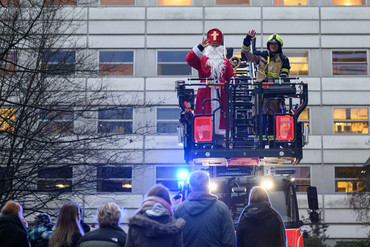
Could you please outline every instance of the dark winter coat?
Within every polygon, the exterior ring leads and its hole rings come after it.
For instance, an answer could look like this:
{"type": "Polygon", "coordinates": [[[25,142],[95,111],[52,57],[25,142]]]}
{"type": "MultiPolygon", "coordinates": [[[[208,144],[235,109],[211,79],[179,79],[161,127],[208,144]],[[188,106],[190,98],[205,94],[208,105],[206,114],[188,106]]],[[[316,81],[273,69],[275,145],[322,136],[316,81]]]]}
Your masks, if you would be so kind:
{"type": "Polygon", "coordinates": [[[246,207],[240,216],[237,231],[237,247],[286,247],[286,236],[284,224],[282,220],[280,215],[272,208],[268,205],[263,203],[254,203],[256,204],[251,204],[246,207]]]}
{"type": "Polygon", "coordinates": [[[184,247],[227,247],[235,246],[235,237],[233,224],[230,212],[227,206],[222,202],[217,200],[217,197],[208,193],[194,192],[189,194],[188,199],[179,205],[174,212],[175,219],[181,217],[185,219],[186,223],[183,233],[184,241],[184,247]]]}
{"type": "Polygon", "coordinates": [[[2,214],[4,215],[0,215],[0,242],[2,247],[29,247],[29,245],[27,241],[27,235],[26,230],[18,215],[8,214],[2,214]]]}
{"type": "Polygon", "coordinates": [[[149,216],[146,212],[146,210],[142,208],[139,212],[129,219],[129,229],[126,241],[125,247],[183,247],[182,236],[182,230],[186,222],[182,219],[175,219],[169,212],[167,215],[155,216],[149,216]]]}
{"type": "Polygon", "coordinates": [[[78,245],[76,246],[83,247],[124,247],[125,245],[127,234],[118,226],[109,226],[105,227],[102,227],[96,230],[88,232],[88,233],[83,236],[80,240],[78,245]]]}

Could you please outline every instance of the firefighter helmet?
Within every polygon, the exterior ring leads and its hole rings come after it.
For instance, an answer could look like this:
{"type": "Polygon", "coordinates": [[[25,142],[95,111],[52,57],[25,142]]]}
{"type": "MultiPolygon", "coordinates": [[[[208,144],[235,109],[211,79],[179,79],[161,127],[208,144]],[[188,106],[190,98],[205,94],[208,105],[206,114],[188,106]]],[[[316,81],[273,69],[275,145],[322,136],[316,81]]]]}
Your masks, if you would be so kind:
{"type": "Polygon", "coordinates": [[[275,33],[273,34],[268,38],[267,43],[267,47],[269,50],[269,45],[272,43],[278,43],[280,47],[280,51],[283,45],[283,42],[281,38],[278,34],[275,33]]]}

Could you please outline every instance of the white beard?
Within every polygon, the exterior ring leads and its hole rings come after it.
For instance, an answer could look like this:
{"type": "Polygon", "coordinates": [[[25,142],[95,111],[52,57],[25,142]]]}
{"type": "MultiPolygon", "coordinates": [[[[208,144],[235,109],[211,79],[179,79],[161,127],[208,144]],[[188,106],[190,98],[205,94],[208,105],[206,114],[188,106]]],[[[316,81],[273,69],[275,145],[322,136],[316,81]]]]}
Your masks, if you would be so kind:
{"type": "Polygon", "coordinates": [[[207,63],[206,63],[211,69],[211,77],[220,79],[221,78],[226,66],[224,62],[224,58],[223,54],[224,50],[223,46],[219,46],[215,48],[211,46],[207,46],[204,51],[205,56],[208,57],[207,63]]]}

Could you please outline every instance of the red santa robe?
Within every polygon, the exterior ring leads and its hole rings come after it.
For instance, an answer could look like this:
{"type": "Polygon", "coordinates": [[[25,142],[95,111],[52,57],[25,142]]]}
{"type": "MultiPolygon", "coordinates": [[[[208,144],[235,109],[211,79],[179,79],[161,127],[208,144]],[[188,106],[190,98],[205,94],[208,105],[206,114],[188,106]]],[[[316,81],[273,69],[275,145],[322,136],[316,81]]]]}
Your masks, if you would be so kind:
{"type": "MultiPolygon", "coordinates": [[[[208,57],[207,57],[201,52],[197,46],[196,46],[187,54],[186,59],[187,63],[198,71],[199,78],[211,78],[211,68],[207,64],[208,57]]],[[[222,105],[221,109],[215,112],[215,134],[224,135],[226,127],[225,110],[225,93],[224,86],[221,86],[219,91],[220,99],[222,105]]],[[[204,100],[209,99],[219,99],[217,95],[217,91],[216,87],[203,86],[205,87],[199,87],[198,89],[195,108],[195,114],[202,114],[202,105],[204,100]]],[[[233,72],[233,68],[229,61],[224,57],[225,68],[219,80],[220,83],[230,82],[230,79],[234,76],[233,72]]],[[[216,101],[207,101],[204,105],[204,114],[211,114],[215,109],[219,107],[219,103],[216,101]]],[[[201,83],[205,83],[204,79],[201,83]]]]}

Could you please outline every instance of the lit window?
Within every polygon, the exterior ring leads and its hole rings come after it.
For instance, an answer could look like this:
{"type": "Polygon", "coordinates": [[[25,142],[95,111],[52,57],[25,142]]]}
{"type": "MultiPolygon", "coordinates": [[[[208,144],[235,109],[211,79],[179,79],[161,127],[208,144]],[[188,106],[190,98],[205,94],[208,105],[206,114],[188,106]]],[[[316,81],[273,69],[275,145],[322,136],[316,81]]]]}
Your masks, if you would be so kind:
{"type": "Polygon", "coordinates": [[[0,133],[7,132],[13,132],[14,130],[15,111],[15,109],[7,108],[0,108],[0,133]]]}
{"type": "Polygon", "coordinates": [[[157,111],[157,133],[177,133],[177,126],[179,125],[180,109],[176,108],[158,108],[157,111]]]}
{"type": "Polygon", "coordinates": [[[250,0],[216,0],[216,5],[248,5],[250,4],[250,0]]]}
{"type": "Polygon", "coordinates": [[[188,52],[189,51],[158,51],[158,58],[157,56],[158,67],[157,71],[158,75],[191,75],[191,68],[187,63],[185,59],[188,52]]]}
{"type": "Polygon", "coordinates": [[[134,5],[134,0],[101,0],[101,4],[102,6],[105,5],[134,5]]]}
{"type": "Polygon", "coordinates": [[[72,133],[74,128],[74,113],[73,109],[69,108],[68,109],[42,110],[39,111],[39,120],[40,128],[42,132],[55,133],[72,133]]]}
{"type": "Polygon", "coordinates": [[[97,192],[132,192],[132,167],[125,167],[119,166],[121,167],[97,167],[97,192]]]}
{"type": "Polygon", "coordinates": [[[367,75],[367,55],[366,51],[333,51],[332,53],[333,71],[333,75],[367,75]]]}
{"type": "Polygon", "coordinates": [[[77,0],[45,0],[44,4],[47,5],[77,5],[77,0]]]}
{"type": "Polygon", "coordinates": [[[192,0],[158,0],[158,5],[192,5],[192,0]]]}
{"type": "Polygon", "coordinates": [[[331,5],[345,5],[349,6],[354,5],[365,5],[366,1],[367,0],[331,0],[331,5]]]}
{"type": "Polygon", "coordinates": [[[133,62],[134,52],[132,51],[100,51],[99,54],[99,74],[104,76],[109,75],[133,75],[133,62]]]}
{"type": "Polygon", "coordinates": [[[44,52],[43,54],[42,63],[43,63],[48,74],[53,75],[74,75],[75,71],[75,61],[76,63],[75,55],[75,51],[51,51],[49,52],[44,52]]]}
{"type": "Polygon", "coordinates": [[[307,5],[307,0],[274,0],[274,5],[307,5]]]}
{"type": "Polygon", "coordinates": [[[0,167],[0,193],[1,193],[8,190],[12,187],[12,179],[8,177],[11,177],[14,169],[5,167],[0,167]]]}
{"type": "Polygon", "coordinates": [[[17,53],[14,51],[9,51],[0,61],[0,76],[3,75],[13,75],[15,74],[17,59],[17,53]]]}
{"type": "Polygon", "coordinates": [[[284,52],[284,55],[288,57],[289,58],[290,66],[291,66],[290,73],[291,77],[293,75],[307,75],[310,73],[309,72],[308,51],[295,51],[289,50],[284,52]]]}
{"type": "Polygon", "coordinates": [[[334,133],[356,133],[369,134],[368,108],[335,108],[333,113],[334,119],[334,133]]]}
{"type": "Polygon", "coordinates": [[[301,113],[299,116],[298,120],[299,122],[303,122],[304,124],[304,126],[309,126],[309,109],[307,108],[305,108],[301,113]]]}
{"type": "Polygon", "coordinates": [[[38,172],[38,177],[37,186],[38,190],[45,191],[56,191],[61,190],[72,191],[72,174],[73,176],[72,168],[72,164],[71,166],[63,167],[59,167],[47,168],[43,169],[38,172]]]}
{"type": "MultiPolygon", "coordinates": [[[[191,171],[191,170],[189,166],[159,166],[157,167],[156,168],[156,183],[159,183],[163,185],[172,191],[178,191],[179,189],[179,181],[181,181],[179,175],[184,173],[185,170],[189,175],[191,171]]],[[[181,177],[181,179],[187,179],[182,177],[181,177]]]]}
{"type": "Polygon", "coordinates": [[[369,167],[335,167],[335,177],[336,189],[335,187],[336,192],[358,192],[365,191],[366,187],[364,185],[362,181],[369,173],[369,167]]]}
{"type": "Polygon", "coordinates": [[[101,133],[115,133],[128,134],[132,133],[133,121],[133,109],[131,108],[111,108],[109,109],[99,109],[98,112],[98,132],[101,133]]]}

